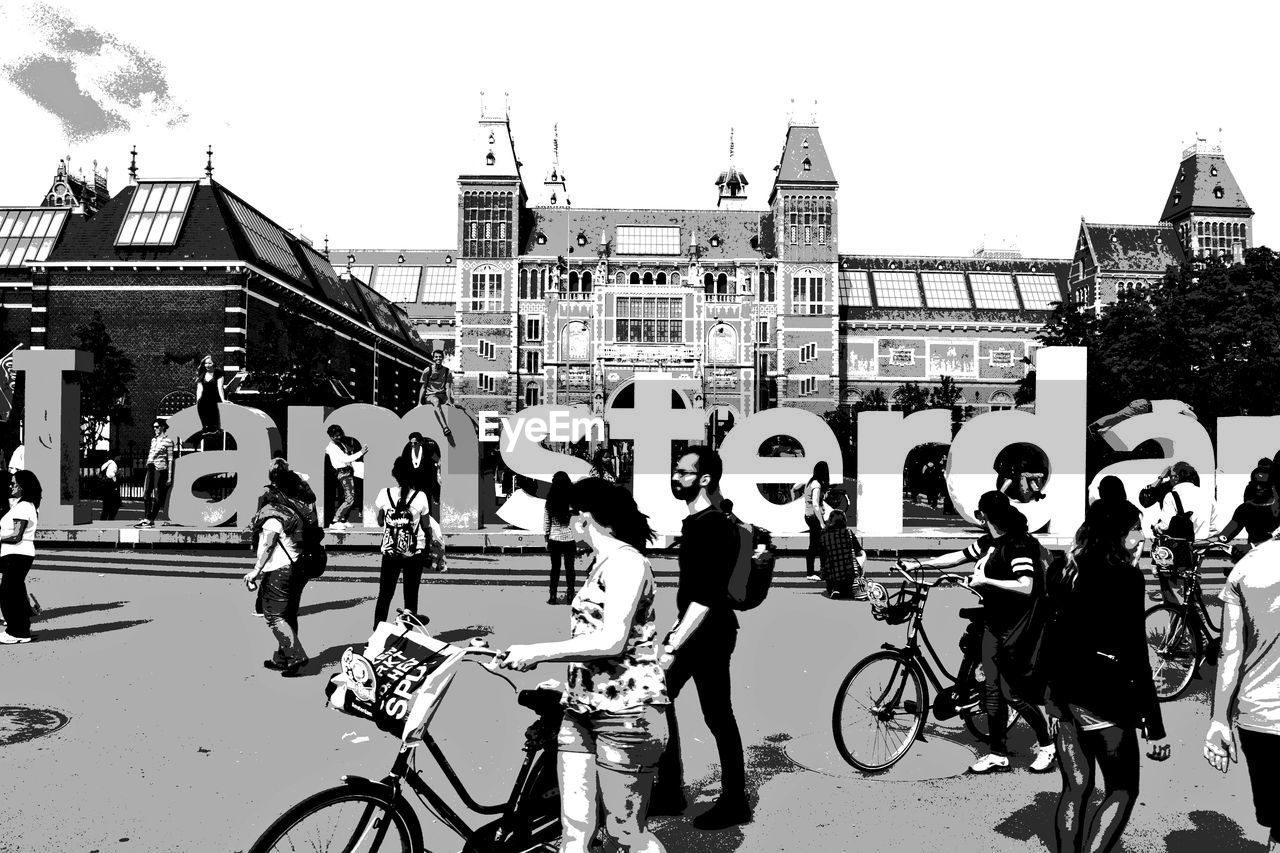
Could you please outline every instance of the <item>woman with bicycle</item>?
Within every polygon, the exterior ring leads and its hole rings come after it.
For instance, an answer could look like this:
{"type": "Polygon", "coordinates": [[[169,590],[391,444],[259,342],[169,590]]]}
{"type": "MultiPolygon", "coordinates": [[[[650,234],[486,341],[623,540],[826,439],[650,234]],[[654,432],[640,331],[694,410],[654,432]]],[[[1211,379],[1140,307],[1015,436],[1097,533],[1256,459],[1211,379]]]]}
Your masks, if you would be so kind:
{"type": "Polygon", "coordinates": [[[991,735],[991,752],[970,766],[969,772],[979,774],[1010,770],[1007,745],[1008,715],[1011,707],[1032,727],[1038,742],[1030,769],[1034,772],[1047,772],[1054,762],[1054,747],[1044,715],[1025,693],[1021,683],[1031,662],[1017,660],[1011,652],[1032,606],[1034,596],[1043,594],[1044,563],[1039,543],[1028,533],[1027,520],[1002,492],[992,491],[982,494],[975,515],[988,531],[968,548],[923,561],[921,566],[945,569],[973,561],[976,565],[968,585],[982,596],[985,624],[982,641],[982,665],[985,681],[984,705],[991,735]]]}
{"type": "Polygon", "coordinates": [[[1161,762],[1170,756],[1149,660],[1144,625],[1145,580],[1138,566],[1144,539],[1140,522],[1112,502],[1100,501],[1091,506],[1071,548],[1061,578],[1054,584],[1055,620],[1048,639],[1045,661],[1048,677],[1048,709],[1052,718],[1063,784],[1056,815],[1057,851],[1066,853],[1084,850],[1104,852],[1114,849],[1130,817],[1137,797],[1140,765],[1137,734],[1140,724],[1149,743],[1148,757],[1161,762]],[[1102,770],[1105,785],[1104,798],[1086,827],[1082,812],[1093,794],[1096,770],[1102,770]]]}
{"type": "Polygon", "coordinates": [[[606,831],[624,850],[662,853],[666,850],[646,825],[654,772],[668,738],[665,708],[669,701],[656,647],[655,584],[652,568],[642,552],[655,535],[627,489],[597,478],[588,478],[571,485],[568,502],[578,515],[572,522],[576,533],[592,548],[595,566],[572,602],[571,638],[563,641],[510,646],[500,665],[523,672],[543,663],[569,662],[568,680],[563,699],[564,721],[559,733],[559,778],[563,831],[561,851],[585,853],[598,823],[597,802],[604,804],[606,831]]]}
{"type": "Polygon", "coordinates": [[[821,537],[823,529],[822,509],[824,496],[830,484],[829,464],[824,460],[815,463],[811,477],[804,487],[804,506],[805,520],[809,533],[808,546],[806,552],[807,580],[821,580],[815,570],[815,560],[820,558],[822,553],[821,537]]]}

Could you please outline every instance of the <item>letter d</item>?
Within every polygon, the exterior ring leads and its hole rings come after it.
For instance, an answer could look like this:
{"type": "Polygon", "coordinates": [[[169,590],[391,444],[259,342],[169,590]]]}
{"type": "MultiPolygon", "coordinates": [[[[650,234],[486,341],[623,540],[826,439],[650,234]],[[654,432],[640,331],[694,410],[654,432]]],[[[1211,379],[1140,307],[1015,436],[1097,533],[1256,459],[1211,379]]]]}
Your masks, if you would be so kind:
{"type": "Polygon", "coordinates": [[[1045,347],[1037,354],[1037,372],[1035,414],[1013,410],[985,413],[963,425],[952,443],[947,472],[948,488],[957,511],[968,520],[976,522],[973,512],[982,493],[995,489],[997,480],[993,465],[997,456],[1008,444],[1025,443],[1038,447],[1049,460],[1043,500],[1017,505],[1026,516],[1033,533],[1049,522],[1049,535],[1072,536],[1084,519],[1085,497],[1086,387],[1087,351],[1079,347],[1045,347]]]}

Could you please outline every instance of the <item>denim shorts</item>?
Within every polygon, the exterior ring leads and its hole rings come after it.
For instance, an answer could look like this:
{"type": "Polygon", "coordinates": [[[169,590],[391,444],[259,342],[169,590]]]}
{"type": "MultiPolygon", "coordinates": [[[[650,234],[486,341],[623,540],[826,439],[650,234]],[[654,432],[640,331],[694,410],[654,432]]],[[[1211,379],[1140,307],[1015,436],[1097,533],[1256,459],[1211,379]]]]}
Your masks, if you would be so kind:
{"type": "Polygon", "coordinates": [[[622,772],[636,774],[653,772],[666,747],[668,736],[666,705],[646,705],[619,712],[598,711],[585,714],[566,707],[558,737],[559,751],[594,755],[598,766],[622,772]]]}

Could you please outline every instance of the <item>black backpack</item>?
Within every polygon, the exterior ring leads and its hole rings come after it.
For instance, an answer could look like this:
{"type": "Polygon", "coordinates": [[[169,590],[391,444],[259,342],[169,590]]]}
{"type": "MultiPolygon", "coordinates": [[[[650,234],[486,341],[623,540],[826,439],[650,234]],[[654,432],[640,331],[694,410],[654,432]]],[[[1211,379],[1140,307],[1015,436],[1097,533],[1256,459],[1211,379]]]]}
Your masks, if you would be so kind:
{"type": "Polygon", "coordinates": [[[728,595],[729,605],[732,609],[742,611],[754,609],[766,598],[772,583],[776,559],[770,533],[766,530],[743,522],[730,513],[726,515],[736,536],[737,556],[728,582],[728,595]],[[765,546],[757,552],[759,545],[765,546]]]}
{"type": "Polygon", "coordinates": [[[301,548],[298,562],[302,563],[304,576],[310,581],[322,576],[327,567],[327,554],[323,545],[324,530],[320,525],[314,504],[301,501],[291,498],[281,496],[283,502],[297,517],[301,530],[301,548]]]}
{"type": "Polygon", "coordinates": [[[1175,502],[1177,512],[1170,520],[1166,529],[1166,534],[1170,537],[1189,541],[1195,539],[1195,528],[1191,513],[1184,508],[1180,497],[1175,490],[1171,494],[1175,502]]]}

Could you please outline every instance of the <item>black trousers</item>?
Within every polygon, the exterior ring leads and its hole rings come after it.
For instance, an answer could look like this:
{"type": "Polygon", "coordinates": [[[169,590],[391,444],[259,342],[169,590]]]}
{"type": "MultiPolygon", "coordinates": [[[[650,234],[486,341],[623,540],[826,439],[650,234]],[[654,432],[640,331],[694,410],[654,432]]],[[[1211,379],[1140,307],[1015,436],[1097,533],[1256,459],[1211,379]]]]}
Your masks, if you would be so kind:
{"type": "Polygon", "coordinates": [[[667,710],[670,734],[667,747],[659,762],[654,797],[679,798],[683,788],[683,765],[675,705],[676,698],[690,679],[694,682],[705,721],[716,741],[721,766],[722,788],[720,798],[723,802],[747,802],[745,763],[743,744],[732,705],[730,669],[731,659],[736,644],[737,630],[731,629],[704,636],[697,635],[676,653],[674,660],[666,675],[668,694],[671,700],[667,710]]]}
{"type": "Polygon", "coordinates": [[[115,520],[121,505],[121,496],[119,483],[115,482],[108,482],[104,489],[101,520],[115,520]]]}
{"type": "Polygon", "coordinates": [[[375,607],[374,627],[387,619],[397,584],[403,575],[403,590],[404,608],[416,613],[418,609],[419,589],[423,572],[424,560],[421,555],[406,556],[397,556],[383,553],[382,558],[378,598],[375,607]]]}
{"type": "Polygon", "coordinates": [[[988,627],[983,633],[981,657],[985,683],[984,706],[991,735],[991,752],[997,755],[1007,755],[1007,733],[1010,707],[1018,712],[1033,730],[1040,746],[1046,746],[1053,742],[1048,733],[1048,723],[1037,707],[1018,693],[1000,671],[998,659],[1002,642],[1002,638],[988,627]]]}
{"type": "Polygon", "coordinates": [[[170,473],[168,469],[158,471],[153,464],[147,467],[144,483],[144,513],[147,520],[154,522],[165,502],[170,486],[170,473]]]}
{"type": "Polygon", "coordinates": [[[6,623],[5,631],[12,637],[25,638],[30,636],[30,627],[31,607],[24,582],[32,566],[33,557],[24,555],[10,554],[0,559],[0,611],[6,623]]]}
{"type": "Polygon", "coordinates": [[[554,598],[559,584],[562,562],[565,570],[566,590],[566,595],[571,598],[574,594],[575,576],[576,541],[563,542],[550,539],[548,543],[551,564],[550,587],[550,596],[554,598]]]}
{"type": "Polygon", "coordinates": [[[821,557],[821,538],[822,528],[820,520],[815,516],[806,515],[805,520],[809,531],[808,546],[806,552],[806,564],[807,574],[811,575],[815,573],[815,560],[821,557]]]}

